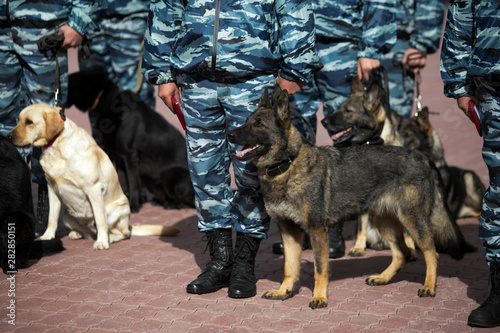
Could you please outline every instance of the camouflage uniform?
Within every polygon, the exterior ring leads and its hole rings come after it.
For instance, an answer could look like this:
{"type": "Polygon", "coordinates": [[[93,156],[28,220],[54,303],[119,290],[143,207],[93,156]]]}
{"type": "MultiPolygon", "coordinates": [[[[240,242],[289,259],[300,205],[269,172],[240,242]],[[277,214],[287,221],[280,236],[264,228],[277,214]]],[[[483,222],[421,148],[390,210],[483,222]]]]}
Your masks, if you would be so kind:
{"type": "MultiPolygon", "coordinates": [[[[92,41],[90,45],[90,58],[85,59],[83,49],[79,49],[79,58],[80,70],[90,70],[106,72],[113,81],[125,89],[134,91],[136,87],[137,77],[141,56],[143,40],[147,22],[149,0],[108,0],[106,9],[101,12],[98,20],[100,31],[90,35],[92,41]]],[[[156,98],[153,86],[143,79],[137,94],[154,110],[156,98]]]]}
{"type": "MultiPolygon", "coordinates": [[[[56,56],[50,52],[43,54],[38,51],[37,42],[40,37],[57,33],[62,25],[67,24],[79,33],[83,35],[98,28],[92,18],[99,6],[97,1],[83,0],[64,1],[60,0],[49,0],[41,2],[20,0],[6,0],[0,2],[0,134],[5,135],[15,126],[18,115],[23,108],[33,103],[48,103],[54,106],[55,100],[54,91],[56,56]]],[[[67,82],[67,52],[60,52],[58,58],[60,69],[60,100],[65,101],[67,82]]],[[[43,171],[39,169],[34,176],[36,182],[43,181],[43,171]]],[[[22,150],[25,157],[30,154],[30,150],[22,150]]]]}
{"type": "Polygon", "coordinates": [[[255,167],[250,161],[242,162],[234,159],[236,148],[226,140],[226,132],[243,124],[247,116],[257,107],[258,101],[265,87],[274,87],[277,74],[286,79],[294,81],[298,79],[305,81],[320,64],[314,48],[314,34],[313,19],[308,2],[297,0],[239,0],[229,2],[200,0],[191,2],[167,0],[152,3],[149,25],[146,34],[143,61],[143,72],[148,81],[156,85],[175,81],[182,90],[183,111],[187,127],[186,137],[191,177],[197,195],[196,200],[200,231],[233,228],[243,233],[250,233],[257,238],[265,238],[270,219],[264,209],[255,167]],[[232,162],[237,190],[231,189],[229,167],[232,162]]]}
{"type": "Polygon", "coordinates": [[[297,109],[312,123],[316,123],[315,115],[321,102],[323,102],[323,111],[325,115],[335,112],[337,108],[349,95],[351,78],[357,74],[357,58],[362,57],[380,59],[381,54],[389,52],[396,42],[395,7],[396,0],[379,1],[375,0],[345,0],[341,1],[327,0],[313,1],[313,7],[316,29],[316,47],[324,67],[315,74],[315,80],[308,83],[302,91],[292,96],[292,101],[297,109]]]}
{"type": "Polygon", "coordinates": [[[463,0],[461,1],[451,1],[443,41],[441,57],[441,74],[444,84],[444,91],[446,96],[456,99],[463,96],[476,96],[479,100],[478,108],[482,124],[483,144],[482,154],[489,171],[490,185],[483,199],[482,215],[480,219],[479,236],[483,239],[486,250],[486,258],[488,262],[500,261],[500,140],[499,136],[500,128],[500,7],[499,1],[481,1],[463,0]]]}
{"type": "Polygon", "coordinates": [[[431,54],[437,52],[440,40],[444,15],[444,2],[441,0],[421,1],[415,0],[399,0],[396,6],[397,41],[391,52],[381,56],[381,64],[386,70],[388,74],[390,97],[390,106],[400,115],[407,118],[411,118],[414,98],[414,74],[410,71],[404,72],[401,62],[404,52],[411,47],[427,54],[431,54]]]}

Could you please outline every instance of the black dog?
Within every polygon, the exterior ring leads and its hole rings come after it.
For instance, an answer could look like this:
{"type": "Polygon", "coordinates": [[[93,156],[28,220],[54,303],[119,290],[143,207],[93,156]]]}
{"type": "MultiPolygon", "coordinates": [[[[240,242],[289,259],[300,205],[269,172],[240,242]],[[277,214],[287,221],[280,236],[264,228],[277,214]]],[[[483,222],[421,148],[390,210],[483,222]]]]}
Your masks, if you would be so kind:
{"type": "Polygon", "coordinates": [[[0,171],[1,175],[0,180],[0,260],[2,269],[4,273],[11,272],[16,272],[18,268],[22,268],[27,266],[29,257],[34,240],[34,226],[36,222],[33,209],[30,172],[27,164],[12,143],[6,138],[0,135],[0,171]]]}
{"type": "Polygon", "coordinates": [[[29,266],[29,259],[39,259],[43,256],[64,250],[62,243],[59,238],[49,241],[34,241],[34,226],[36,222],[33,206],[30,171],[28,166],[13,144],[6,138],[0,135],[0,253],[0,265],[4,273],[11,274],[22,268],[29,266]]]}
{"type": "Polygon", "coordinates": [[[74,105],[82,111],[90,110],[95,116],[95,123],[92,130],[94,138],[107,154],[116,166],[122,188],[129,198],[131,211],[138,212],[141,206],[141,189],[143,184],[154,197],[154,201],[162,205],[166,208],[183,208],[194,207],[194,191],[190,178],[187,163],[187,156],[184,136],[170,124],[158,113],[151,109],[132,91],[123,90],[111,81],[104,73],[86,72],[80,72],[69,75],[69,85],[67,107],[74,105]]]}

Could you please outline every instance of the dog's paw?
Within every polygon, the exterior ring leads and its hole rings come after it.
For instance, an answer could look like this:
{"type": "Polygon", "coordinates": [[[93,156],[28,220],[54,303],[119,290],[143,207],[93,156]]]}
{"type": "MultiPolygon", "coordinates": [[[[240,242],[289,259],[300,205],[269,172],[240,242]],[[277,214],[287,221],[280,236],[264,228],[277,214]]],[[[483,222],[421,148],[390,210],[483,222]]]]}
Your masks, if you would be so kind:
{"type": "Polygon", "coordinates": [[[268,299],[279,300],[285,300],[291,297],[291,291],[290,293],[289,291],[283,292],[279,290],[267,290],[262,296],[262,298],[268,299]]]}
{"type": "Polygon", "coordinates": [[[39,241],[37,240],[50,240],[55,239],[55,235],[49,235],[43,234],[43,235],[35,239],[35,240],[39,241]]]}
{"type": "Polygon", "coordinates": [[[421,297],[435,297],[435,288],[428,288],[424,286],[425,287],[420,288],[418,292],[418,296],[421,297]]]}
{"type": "Polygon", "coordinates": [[[365,250],[360,248],[353,248],[349,251],[348,255],[352,257],[360,257],[365,255],[365,250]]]}
{"type": "Polygon", "coordinates": [[[98,241],[94,242],[93,249],[96,250],[104,250],[109,249],[109,244],[110,243],[97,240],[98,241]]]}
{"type": "Polygon", "coordinates": [[[328,303],[327,298],[325,297],[314,297],[310,300],[309,305],[309,307],[313,309],[327,307],[328,303]]]}
{"type": "Polygon", "coordinates": [[[71,231],[68,235],[69,238],[73,240],[77,240],[82,238],[82,236],[79,232],[75,231],[71,231]]]}
{"type": "Polygon", "coordinates": [[[372,276],[368,277],[365,281],[366,284],[372,286],[381,285],[385,285],[389,282],[387,280],[380,277],[381,276],[375,275],[377,276],[372,276]]]}

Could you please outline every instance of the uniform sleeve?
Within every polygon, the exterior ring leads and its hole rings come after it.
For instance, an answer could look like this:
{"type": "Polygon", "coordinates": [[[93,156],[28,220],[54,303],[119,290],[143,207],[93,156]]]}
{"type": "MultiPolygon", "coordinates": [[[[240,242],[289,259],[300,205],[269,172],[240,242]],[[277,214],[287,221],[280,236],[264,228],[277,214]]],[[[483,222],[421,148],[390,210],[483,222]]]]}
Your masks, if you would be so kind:
{"type": "Polygon", "coordinates": [[[410,37],[410,46],[420,51],[430,54],[437,52],[439,45],[442,29],[444,14],[444,4],[443,0],[432,0],[428,1],[416,1],[416,12],[415,28],[410,37]]]}
{"type": "Polygon", "coordinates": [[[452,0],[449,5],[447,20],[444,33],[442,46],[440,70],[444,85],[444,94],[448,97],[456,98],[472,94],[470,83],[467,82],[467,70],[472,52],[473,40],[472,32],[473,20],[471,5],[471,0],[454,1],[452,0]]]}
{"type": "Polygon", "coordinates": [[[389,52],[395,44],[397,40],[396,11],[396,0],[365,0],[363,7],[363,32],[359,47],[358,58],[363,57],[376,59],[380,59],[381,54],[384,54],[389,52]]]}
{"type": "Polygon", "coordinates": [[[142,65],[142,72],[149,83],[157,85],[175,81],[171,72],[170,57],[178,31],[182,22],[182,16],[184,11],[184,7],[181,1],[169,0],[152,1],[149,8],[148,24],[145,35],[142,65]]]}
{"type": "Polygon", "coordinates": [[[71,10],[69,14],[67,24],[81,35],[85,35],[91,32],[97,31],[100,28],[96,22],[98,13],[104,8],[105,8],[107,4],[106,0],[71,0],[71,10]]]}
{"type": "Polygon", "coordinates": [[[314,17],[310,4],[310,2],[301,0],[278,0],[276,3],[276,10],[280,26],[278,40],[282,59],[280,72],[280,76],[288,80],[294,81],[298,79],[307,82],[311,75],[322,67],[320,60],[315,48],[315,40],[314,17]]]}

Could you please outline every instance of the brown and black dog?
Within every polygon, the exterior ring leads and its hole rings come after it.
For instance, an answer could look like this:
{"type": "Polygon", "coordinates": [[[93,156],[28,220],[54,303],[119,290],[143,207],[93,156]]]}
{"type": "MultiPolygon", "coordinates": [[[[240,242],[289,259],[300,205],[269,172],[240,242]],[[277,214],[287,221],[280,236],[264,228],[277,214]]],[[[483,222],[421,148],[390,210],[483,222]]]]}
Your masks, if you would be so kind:
{"type": "Polygon", "coordinates": [[[439,175],[433,163],[422,153],[395,146],[369,146],[365,145],[341,148],[326,146],[317,147],[308,142],[291,123],[287,92],[283,90],[273,108],[266,89],[259,102],[258,108],[247,119],[244,125],[228,132],[228,140],[243,147],[235,156],[242,160],[251,160],[257,166],[266,210],[279,227],[284,247],[284,279],[279,289],[265,292],[263,298],[284,300],[291,297],[294,288],[299,279],[303,237],[305,231],[309,234],[314,254],[315,284],[312,298],[309,304],[311,308],[327,307],[328,273],[328,250],[327,229],[329,225],[365,214],[373,216],[373,222],[389,245],[392,252],[392,262],[383,273],[366,278],[366,283],[370,285],[381,285],[389,283],[392,278],[404,265],[410,253],[404,241],[403,233],[406,229],[424,254],[427,270],[425,282],[418,292],[421,297],[435,296],[438,259],[437,249],[447,253],[456,259],[461,259],[469,247],[447,208],[439,175]]]}
{"type": "MultiPolygon", "coordinates": [[[[442,179],[447,203],[454,218],[476,217],[480,215],[482,198],[486,190],[475,172],[455,167],[449,167],[445,161],[443,146],[437,134],[430,125],[428,108],[424,108],[416,116],[409,119],[404,118],[384,103],[384,99],[388,96],[379,77],[374,76],[370,82],[365,85],[357,77],[353,78],[350,95],[347,100],[340,105],[337,111],[323,119],[322,124],[330,133],[335,146],[342,145],[378,144],[402,146],[412,150],[417,150],[428,156],[437,166],[442,179]]],[[[354,247],[349,252],[350,256],[363,256],[367,246],[377,250],[387,248],[377,230],[372,227],[367,216],[362,216],[358,221],[358,231],[354,247]]],[[[407,244],[411,248],[411,243],[407,244]]]]}

